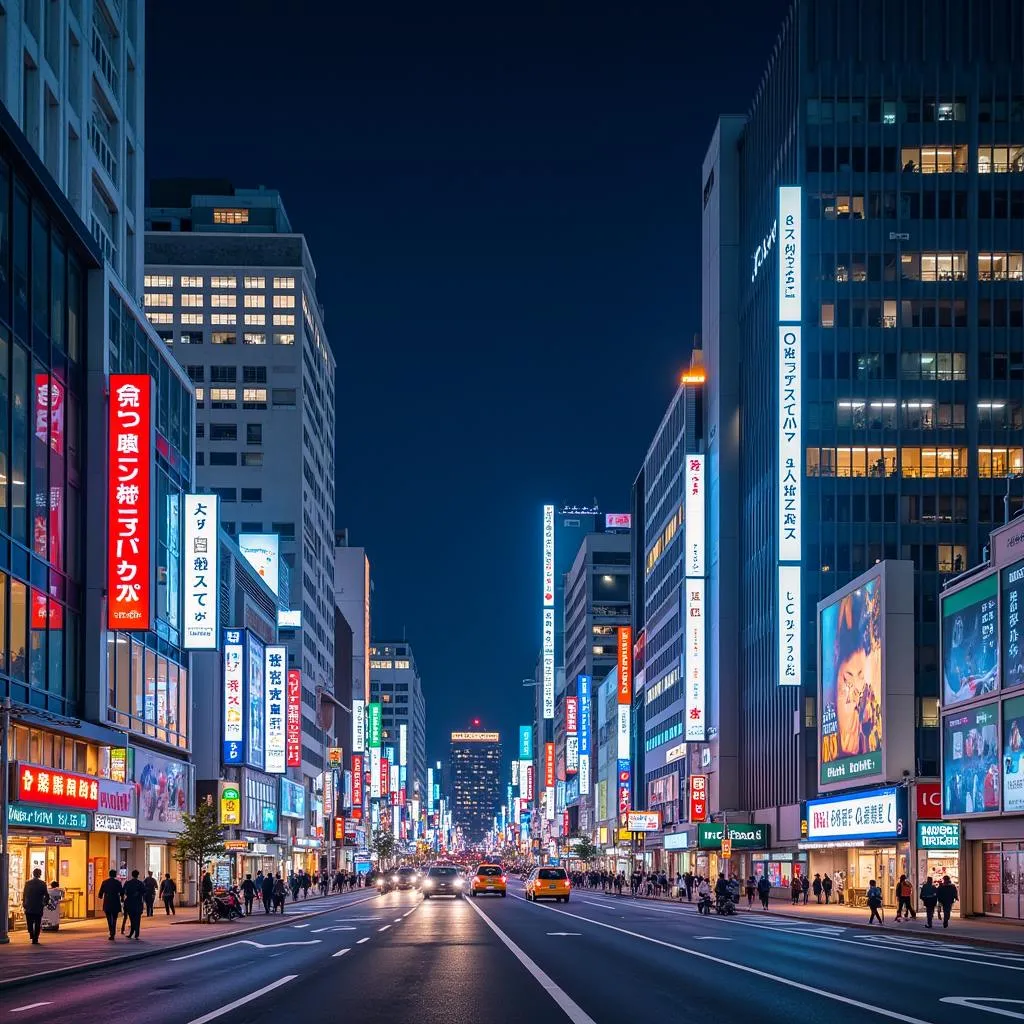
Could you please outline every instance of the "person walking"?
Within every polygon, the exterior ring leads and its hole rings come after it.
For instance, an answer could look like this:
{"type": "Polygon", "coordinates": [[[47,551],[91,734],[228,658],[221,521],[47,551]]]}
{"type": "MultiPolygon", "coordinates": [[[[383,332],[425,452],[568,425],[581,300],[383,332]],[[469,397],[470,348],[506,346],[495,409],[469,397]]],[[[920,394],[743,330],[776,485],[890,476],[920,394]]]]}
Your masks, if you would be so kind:
{"type": "Polygon", "coordinates": [[[24,910],[27,930],[32,944],[39,944],[39,938],[41,927],[43,911],[49,899],[47,891],[46,883],[42,881],[42,870],[36,867],[32,874],[32,878],[25,882],[22,897],[22,905],[24,910]]]}
{"type": "Polygon", "coordinates": [[[212,897],[214,888],[211,874],[208,870],[205,871],[201,880],[201,898],[204,902],[212,897]]]}
{"type": "Polygon", "coordinates": [[[936,889],[937,901],[940,908],[944,929],[948,928],[951,911],[954,902],[958,901],[958,891],[956,885],[952,883],[948,875],[944,875],[940,884],[936,889]]]}
{"type": "Polygon", "coordinates": [[[768,911],[769,900],[770,896],[771,884],[766,875],[762,875],[757,883],[757,890],[763,909],[768,911]]]}
{"type": "Polygon", "coordinates": [[[266,915],[270,915],[273,897],[274,887],[274,878],[269,872],[263,879],[261,889],[261,898],[266,915]]]}
{"type": "Polygon", "coordinates": [[[301,886],[303,893],[303,899],[307,899],[311,884],[311,880],[309,874],[303,871],[301,882],[301,886]]]}
{"type": "Polygon", "coordinates": [[[102,903],[103,911],[106,918],[109,932],[108,941],[114,941],[117,924],[117,920],[122,908],[123,886],[118,878],[116,869],[110,869],[108,876],[101,885],[98,896],[102,903]]]}
{"type": "Polygon", "coordinates": [[[800,887],[804,905],[807,905],[810,888],[810,880],[805,874],[800,881],[800,887]]]}
{"type": "Polygon", "coordinates": [[[147,872],[147,876],[143,881],[146,917],[152,917],[154,912],[154,906],[158,890],[158,883],[154,876],[151,870],[147,872]]]}
{"type": "Polygon", "coordinates": [[[134,869],[131,873],[131,877],[123,886],[124,913],[130,920],[129,940],[134,937],[136,941],[140,941],[140,930],[141,920],[146,900],[146,888],[144,883],[140,878],[138,869],[134,869]]]}
{"type": "Polygon", "coordinates": [[[165,915],[176,916],[174,901],[176,890],[176,885],[169,873],[165,873],[164,877],[160,884],[159,893],[165,908],[165,915]]]}
{"type": "Polygon", "coordinates": [[[896,886],[897,898],[897,911],[895,921],[900,922],[901,916],[907,920],[914,916],[914,911],[911,905],[912,887],[905,875],[901,875],[896,886]]]}
{"type": "Polygon", "coordinates": [[[753,900],[756,889],[756,881],[753,875],[748,877],[746,884],[745,890],[748,901],[748,908],[752,907],[753,900]]]}
{"type": "Polygon", "coordinates": [[[869,925],[873,923],[876,917],[880,925],[884,925],[884,921],[879,911],[882,905],[882,891],[877,885],[875,879],[871,879],[866,893],[866,897],[868,906],[871,910],[871,914],[869,918],[869,925]]]}
{"type": "Polygon", "coordinates": [[[255,896],[257,889],[255,882],[253,880],[251,873],[247,873],[241,887],[244,899],[244,911],[247,917],[251,915],[255,896]]]}
{"type": "Polygon", "coordinates": [[[933,919],[936,907],[938,896],[938,891],[930,875],[926,880],[921,887],[920,892],[920,899],[924,907],[926,915],[926,927],[930,929],[933,927],[933,919]]]}
{"type": "MultiPolygon", "coordinates": [[[[818,904],[822,904],[823,887],[820,873],[815,873],[814,879],[812,885],[812,889],[818,904]]],[[[806,897],[804,902],[807,902],[806,897]]]]}
{"type": "Polygon", "coordinates": [[[831,876],[826,872],[822,880],[822,888],[824,895],[825,904],[828,905],[830,903],[830,899],[833,888],[833,882],[831,876]]]}
{"type": "Polygon", "coordinates": [[[799,875],[794,875],[791,882],[791,889],[792,905],[798,905],[801,893],[801,881],[799,875]]]}

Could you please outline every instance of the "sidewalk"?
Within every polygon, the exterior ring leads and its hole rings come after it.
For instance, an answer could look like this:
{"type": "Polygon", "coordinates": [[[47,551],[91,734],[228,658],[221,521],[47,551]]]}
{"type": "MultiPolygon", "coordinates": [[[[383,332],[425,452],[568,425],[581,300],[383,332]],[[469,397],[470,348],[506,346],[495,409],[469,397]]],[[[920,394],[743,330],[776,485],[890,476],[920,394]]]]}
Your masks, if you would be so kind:
{"type": "MultiPolygon", "coordinates": [[[[942,929],[940,921],[931,929],[926,928],[923,908],[918,910],[917,918],[906,922],[895,922],[895,908],[884,908],[884,926],[868,925],[869,909],[841,905],[811,902],[794,906],[786,899],[771,899],[768,910],[763,912],[756,897],[753,906],[748,909],[745,895],[740,898],[739,911],[744,914],[789,918],[797,920],[886,931],[886,933],[961,942],[968,942],[1024,949],[1024,922],[1005,922],[1000,919],[977,917],[961,918],[957,916],[958,906],[954,906],[954,912],[948,929],[942,929]]],[[[677,899],[662,896],[658,897],[637,897],[636,902],[653,901],[679,903],[677,899]]],[[[690,905],[684,898],[682,906],[696,906],[696,900],[690,905]]],[[[582,890],[599,894],[601,890],[582,890]]],[[[623,898],[633,899],[624,894],[623,898]]]]}
{"type": "Polygon", "coordinates": [[[351,897],[350,902],[376,895],[376,889],[370,888],[323,897],[318,895],[286,904],[285,915],[266,915],[258,903],[252,916],[231,922],[222,921],[210,924],[200,922],[198,907],[179,907],[175,916],[165,916],[162,906],[150,917],[143,916],[140,941],[129,940],[118,932],[115,942],[109,942],[105,918],[63,922],[58,932],[42,932],[38,946],[31,945],[25,927],[11,932],[9,945],[0,947],[0,990],[44,977],[69,974],[88,966],[114,964],[129,962],[166,951],[221,940],[230,941],[242,935],[281,925],[283,919],[299,920],[319,912],[324,900],[351,897]]]}

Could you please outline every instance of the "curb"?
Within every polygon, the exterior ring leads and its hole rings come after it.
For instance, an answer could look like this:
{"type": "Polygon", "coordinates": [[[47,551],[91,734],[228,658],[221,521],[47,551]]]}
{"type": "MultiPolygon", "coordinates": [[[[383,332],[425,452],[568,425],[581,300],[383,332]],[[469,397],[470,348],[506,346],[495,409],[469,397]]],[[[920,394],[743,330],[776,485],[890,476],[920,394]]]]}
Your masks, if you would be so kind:
{"type": "MultiPolygon", "coordinates": [[[[250,926],[245,929],[214,938],[208,937],[191,939],[159,947],[139,950],[103,960],[89,961],[50,970],[3,980],[0,980],[0,991],[23,987],[38,982],[46,982],[86,971],[119,966],[136,961],[151,958],[166,953],[199,946],[218,941],[223,938],[256,933],[280,926],[281,920],[250,926]]],[[[335,908],[327,908],[290,916],[294,920],[301,920],[332,912],[335,908]]],[[[356,900],[350,905],[357,905],[364,900],[356,900]]]]}

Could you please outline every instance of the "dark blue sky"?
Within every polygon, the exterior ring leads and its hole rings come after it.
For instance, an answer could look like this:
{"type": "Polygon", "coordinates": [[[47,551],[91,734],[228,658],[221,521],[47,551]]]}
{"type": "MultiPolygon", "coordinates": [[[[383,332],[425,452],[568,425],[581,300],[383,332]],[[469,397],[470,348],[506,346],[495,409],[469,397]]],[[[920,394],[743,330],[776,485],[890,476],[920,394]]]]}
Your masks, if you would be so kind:
{"type": "Polygon", "coordinates": [[[607,511],[627,511],[631,483],[699,329],[700,164],[718,114],[746,111],[787,8],[786,0],[709,3],[666,2],[438,5],[250,0],[161,0],[148,4],[146,164],[148,176],[226,177],[239,185],[279,188],[294,227],[307,235],[337,362],[337,521],[370,550],[375,584],[374,638],[407,637],[416,653],[428,701],[428,756],[443,756],[447,731],[477,714],[514,744],[513,729],[529,712],[522,678],[531,675],[539,646],[540,504],[597,502],[607,511]]]}

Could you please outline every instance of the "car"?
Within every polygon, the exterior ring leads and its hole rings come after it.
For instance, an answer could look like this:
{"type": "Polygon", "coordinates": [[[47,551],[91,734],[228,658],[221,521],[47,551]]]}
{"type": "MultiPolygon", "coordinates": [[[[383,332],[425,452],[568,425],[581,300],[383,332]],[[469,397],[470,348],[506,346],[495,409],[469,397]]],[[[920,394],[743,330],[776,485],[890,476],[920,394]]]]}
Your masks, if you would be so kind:
{"type": "Polygon", "coordinates": [[[485,893],[503,896],[507,896],[507,880],[499,864],[481,864],[472,878],[470,884],[470,893],[475,897],[485,893]]]}
{"type": "Polygon", "coordinates": [[[432,865],[428,870],[421,886],[423,894],[425,900],[440,895],[449,895],[457,899],[462,899],[466,887],[464,879],[456,865],[432,865]]]}
{"type": "Polygon", "coordinates": [[[413,889],[417,885],[418,879],[418,875],[415,869],[411,867],[401,867],[392,876],[392,881],[396,888],[400,891],[413,889]]]}
{"type": "Polygon", "coordinates": [[[565,869],[560,867],[538,867],[533,869],[526,882],[525,889],[526,900],[536,901],[540,899],[553,899],[557,902],[569,902],[571,887],[568,875],[565,869]]]}

